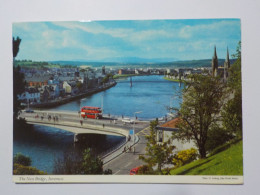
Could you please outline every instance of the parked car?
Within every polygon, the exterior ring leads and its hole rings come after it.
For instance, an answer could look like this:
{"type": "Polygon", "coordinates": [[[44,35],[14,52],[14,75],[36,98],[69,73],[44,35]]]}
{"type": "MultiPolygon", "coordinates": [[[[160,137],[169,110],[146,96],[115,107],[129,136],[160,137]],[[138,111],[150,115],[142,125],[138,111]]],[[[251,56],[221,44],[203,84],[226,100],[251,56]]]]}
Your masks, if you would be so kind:
{"type": "Polygon", "coordinates": [[[35,112],[31,109],[26,109],[25,112],[28,113],[33,113],[35,112]]]}
{"type": "Polygon", "coordinates": [[[135,168],[134,168],[130,170],[130,175],[135,175],[139,172],[137,171],[142,167],[140,166],[135,168]]]}

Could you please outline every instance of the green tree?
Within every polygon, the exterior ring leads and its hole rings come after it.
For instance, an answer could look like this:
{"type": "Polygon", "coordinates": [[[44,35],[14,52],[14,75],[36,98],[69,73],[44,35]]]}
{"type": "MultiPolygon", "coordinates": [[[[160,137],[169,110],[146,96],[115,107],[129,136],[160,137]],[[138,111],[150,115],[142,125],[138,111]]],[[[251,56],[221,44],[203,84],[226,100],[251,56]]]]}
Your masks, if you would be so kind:
{"type": "Polygon", "coordinates": [[[22,101],[18,100],[18,95],[22,94],[25,90],[26,82],[24,79],[24,74],[20,72],[20,66],[18,66],[13,68],[13,117],[15,121],[16,119],[18,114],[21,109],[22,109],[21,102],[22,101]]]}
{"type": "Polygon", "coordinates": [[[64,153],[63,158],[56,159],[54,165],[54,174],[67,174],[65,175],[79,174],[83,175],[84,174],[90,175],[97,174],[112,174],[112,170],[105,170],[103,173],[103,163],[100,158],[97,157],[93,154],[92,154],[90,149],[86,149],[81,153],[76,153],[73,151],[68,151],[64,153]]]}
{"type": "Polygon", "coordinates": [[[238,59],[234,63],[229,70],[228,86],[230,91],[230,97],[234,96],[228,101],[224,107],[222,114],[223,118],[223,125],[226,130],[237,135],[238,138],[243,136],[242,135],[242,88],[241,69],[241,42],[239,42],[237,47],[236,54],[232,55],[234,57],[238,59]]]}
{"type": "Polygon", "coordinates": [[[157,139],[156,127],[158,124],[158,120],[150,122],[150,135],[146,137],[147,141],[146,147],[146,151],[145,155],[140,156],[139,158],[148,164],[146,166],[147,170],[152,170],[152,166],[157,166],[157,170],[159,174],[163,174],[162,168],[164,164],[172,163],[173,153],[174,148],[175,150],[175,146],[172,146],[170,138],[167,142],[161,143],[157,143],[156,137],[157,139]]]}
{"type": "Polygon", "coordinates": [[[43,171],[39,170],[34,167],[21,165],[22,164],[14,164],[13,170],[13,174],[16,175],[47,175],[47,173],[43,171]]]}
{"type": "Polygon", "coordinates": [[[44,175],[48,174],[44,172],[37,169],[33,167],[31,167],[31,161],[30,157],[28,157],[20,153],[19,153],[15,155],[13,159],[13,174],[16,175],[44,175]]]}
{"type": "Polygon", "coordinates": [[[99,157],[96,157],[92,154],[90,149],[85,149],[83,153],[83,158],[82,169],[84,174],[103,174],[103,163],[99,157]]]}
{"type": "Polygon", "coordinates": [[[16,120],[18,114],[21,109],[22,109],[21,104],[21,103],[18,99],[18,95],[23,93],[25,91],[25,87],[26,83],[24,79],[24,74],[20,72],[20,68],[19,66],[15,67],[15,57],[18,55],[20,43],[21,43],[21,39],[18,37],[15,39],[13,36],[13,119],[16,120]]]}
{"type": "Polygon", "coordinates": [[[19,164],[25,166],[31,166],[31,161],[30,157],[28,157],[20,153],[19,153],[15,155],[13,159],[13,163],[15,164],[19,164]]]}
{"type": "Polygon", "coordinates": [[[216,126],[219,126],[220,122],[220,112],[227,94],[226,91],[226,86],[219,78],[210,76],[198,75],[192,75],[191,78],[194,81],[185,83],[185,86],[183,90],[183,101],[179,110],[180,121],[178,122],[179,131],[173,133],[173,137],[182,140],[186,140],[188,141],[193,140],[197,146],[200,154],[200,158],[206,158],[207,151],[205,146],[208,139],[209,132],[213,130],[216,126]]]}
{"type": "Polygon", "coordinates": [[[16,39],[13,37],[13,59],[14,57],[14,60],[17,55],[19,51],[19,47],[21,42],[21,40],[18,36],[16,39]]]}

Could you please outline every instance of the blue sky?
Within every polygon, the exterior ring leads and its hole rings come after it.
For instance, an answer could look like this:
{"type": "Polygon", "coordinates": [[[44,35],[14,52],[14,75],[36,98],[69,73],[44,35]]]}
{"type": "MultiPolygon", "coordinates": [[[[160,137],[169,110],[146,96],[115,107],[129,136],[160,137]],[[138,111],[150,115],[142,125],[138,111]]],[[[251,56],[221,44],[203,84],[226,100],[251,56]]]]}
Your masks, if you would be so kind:
{"type": "Polygon", "coordinates": [[[112,61],[121,58],[125,58],[132,57],[150,59],[162,59],[185,60],[208,59],[212,57],[215,44],[217,48],[218,58],[225,58],[228,46],[230,54],[235,53],[238,41],[241,41],[241,25],[239,19],[194,19],[192,20],[163,20],[109,21],[101,21],[55,22],[35,22],[13,23],[13,37],[19,36],[22,40],[17,59],[29,59],[37,61],[63,60],[112,61]]]}

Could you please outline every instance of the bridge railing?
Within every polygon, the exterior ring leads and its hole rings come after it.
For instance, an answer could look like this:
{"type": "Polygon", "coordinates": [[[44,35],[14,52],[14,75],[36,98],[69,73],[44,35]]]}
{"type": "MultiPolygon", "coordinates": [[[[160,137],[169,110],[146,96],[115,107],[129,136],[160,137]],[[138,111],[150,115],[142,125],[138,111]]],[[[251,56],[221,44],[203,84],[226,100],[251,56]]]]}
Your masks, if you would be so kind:
{"type": "Polygon", "coordinates": [[[111,148],[103,152],[98,155],[99,157],[99,158],[103,159],[109,155],[117,150],[121,149],[127,142],[127,141],[128,140],[124,139],[117,144],[111,148]]]}

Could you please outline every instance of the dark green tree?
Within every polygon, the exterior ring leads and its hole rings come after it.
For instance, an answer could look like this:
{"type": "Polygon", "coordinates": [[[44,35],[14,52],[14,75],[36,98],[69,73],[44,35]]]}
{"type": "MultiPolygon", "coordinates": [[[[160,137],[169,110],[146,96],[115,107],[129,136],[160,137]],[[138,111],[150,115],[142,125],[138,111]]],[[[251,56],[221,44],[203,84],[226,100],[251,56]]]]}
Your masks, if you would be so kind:
{"type": "Polygon", "coordinates": [[[223,125],[226,130],[229,131],[237,136],[237,138],[241,138],[242,136],[242,89],[241,68],[241,42],[239,42],[237,47],[236,54],[235,54],[231,56],[237,59],[234,64],[233,64],[229,70],[228,86],[230,91],[230,96],[233,98],[230,98],[224,107],[222,114],[223,118],[223,125]]]}
{"type": "Polygon", "coordinates": [[[209,132],[213,131],[217,127],[220,125],[221,118],[220,113],[222,107],[225,101],[224,101],[227,95],[226,89],[226,85],[220,79],[216,77],[200,75],[192,75],[192,82],[185,83],[185,86],[183,90],[183,101],[179,110],[179,114],[180,118],[178,125],[179,131],[173,133],[173,137],[182,140],[188,141],[193,140],[197,146],[200,154],[200,158],[205,158],[207,153],[205,145],[208,139],[209,132]]]}
{"type": "MultiPolygon", "coordinates": [[[[54,165],[54,169],[53,173],[56,174],[67,174],[65,175],[79,174],[84,175],[82,174],[90,175],[99,174],[103,174],[103,167],[103,163],[101,159],[97,157],[93,154],[92,153],[90,149],[87,149],[82,152],[84,153],[77,153],[74,151],[68,151],[64,153],[63,158],[56,159],[54,165]]],[[[105,170],[104,174],[111,174],[113,170],[105,170]]]]}
{"type": "Polygon", "coordinates": [[[15,155],[13,159],[13,163],[15,164],[19,164],[25,166],[31,166],[31,161],[30,157],[28,157],[20,153],[19,153],[15,155]]]}
{"type": "Polygon", "coordinates": [[[16,175],[44,175],[48,174],[44,172],[37,169],[33,167],[31,167],[31,161],[30,157],[28,157],[20,153],[19,153],[15,155],[13,159],[13,174],[16,175]]]}
{"type": "Polygon", "coordinates": [[[18,65],[16,68],[15,63],[15,58],[17,55],[19,51],[19,46],[21,42],[21,40],[18,36],[16,39],[13,36],[13,118],[15,121],[19,112],[22,108],[21,106],[21,102],[18,99],[18,95],[23,93],[25,91],[25,87],[26,83],[24,79],[24,74],[20,72],[20,68],[18,65]]]}
{"type": "Polygon", "coordinates": [[[83,156],[82,169],[84,174],[103,174],[103,163],[100,158],[95,156],[92,154],[90,149],[86,149],[85,151],[84,149],[83,156]]]}
{"type": "MultiPolygon", "coordinates": [[[[158,120],[150,122],[150,135],[146,137],[147,141],[146,147],[146,151],[145,155],[140,156],[139,158],[145,162],[147,164],[145,166],[147,170],[152,170],[152,166],[157,166],[157,171],[159,174],[163,174],[163,173],[162,169],[163,165],[172,163],[173,153],[175,146],[172,146],[170,138],[167,142],[159,143],[158,143],[156,137],[157,139],[156,127],[158,124],[158,120]]],[[[143,174],[147,173],[145,170],[143,174]]],[[[147,172],[150,173],[151,171],[147,172]]]]}
{"type": "Polygon", "coordinates": [[[17,55],[19,51],[19,47],[21,42],[21,40],[18,36],[16,39],[13,37],[13,57],[14,59],[17,55]]]}

